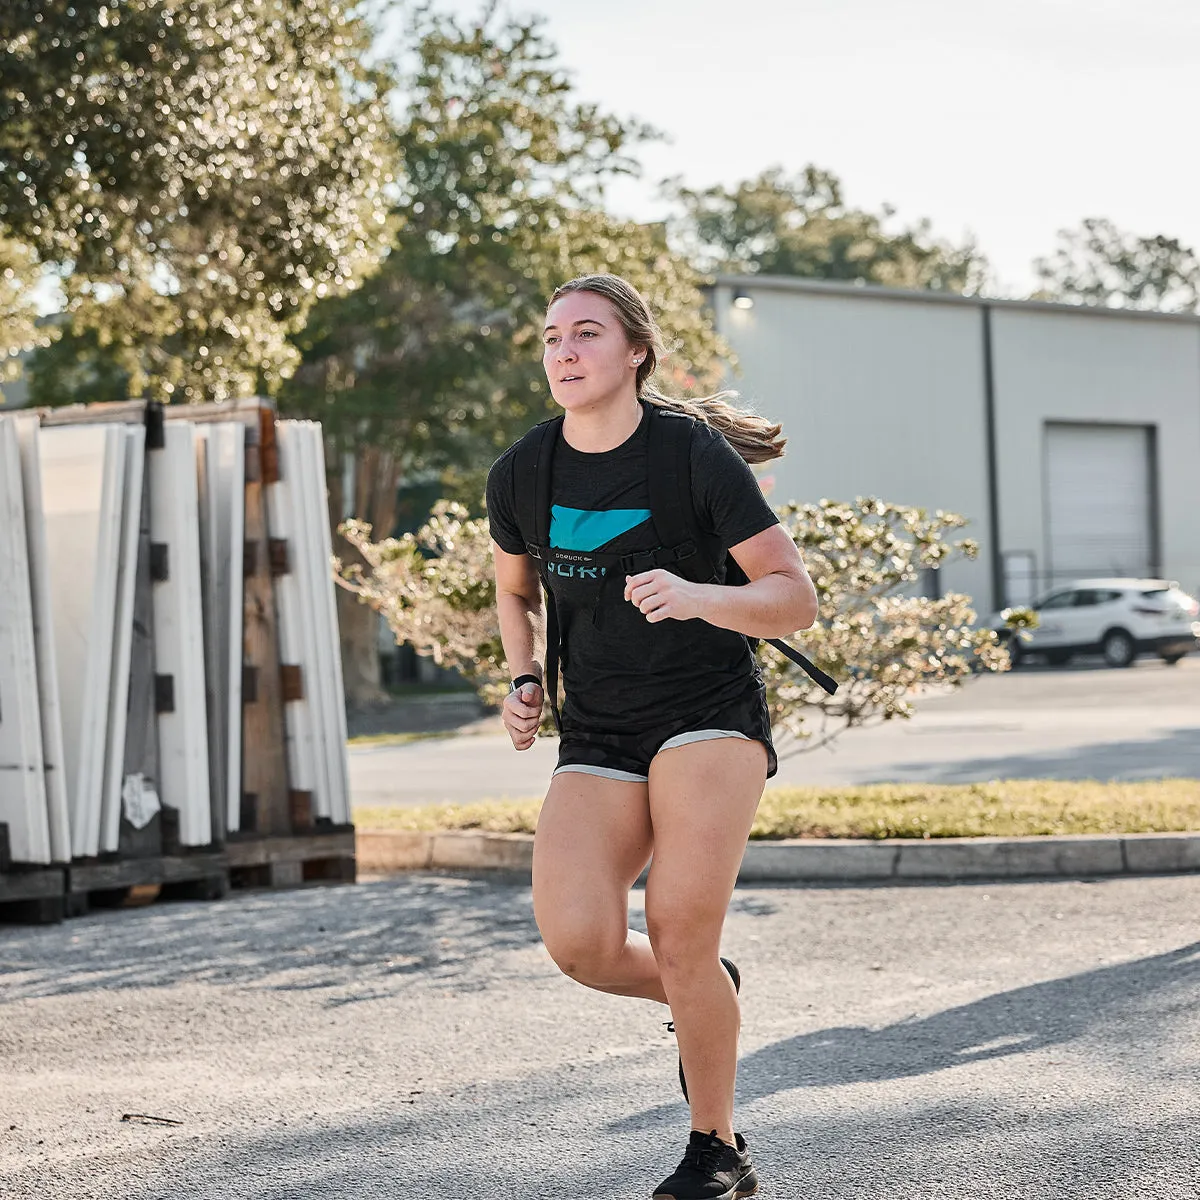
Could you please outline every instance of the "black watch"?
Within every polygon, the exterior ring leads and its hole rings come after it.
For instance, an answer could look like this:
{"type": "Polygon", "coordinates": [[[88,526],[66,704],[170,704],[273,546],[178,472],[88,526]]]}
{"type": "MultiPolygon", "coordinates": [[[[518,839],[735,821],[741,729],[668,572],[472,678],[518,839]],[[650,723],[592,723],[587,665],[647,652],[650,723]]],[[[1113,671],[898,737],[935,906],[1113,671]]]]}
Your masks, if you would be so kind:
{"type": "Polygon", "coordinates": [[[510,688],[510,693],[518,691],[527,683],[532,683],[541,688],[543,687],[542,680],[537,676],[533,674],[524,674],[511,681],[510,688]]]}

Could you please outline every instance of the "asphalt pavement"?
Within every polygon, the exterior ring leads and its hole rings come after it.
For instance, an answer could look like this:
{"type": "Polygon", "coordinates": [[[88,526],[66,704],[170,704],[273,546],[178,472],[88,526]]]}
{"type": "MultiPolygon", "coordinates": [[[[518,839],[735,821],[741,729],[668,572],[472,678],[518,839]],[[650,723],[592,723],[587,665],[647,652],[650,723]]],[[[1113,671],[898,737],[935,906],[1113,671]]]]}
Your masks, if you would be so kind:
{"type": "MultiPolygon", "coordinates": [[[[1171,667],[1149,658],[1123,670],[1087,665],[1066,668],[1034,667],[973,679],[959,689],[918,698],[916,716],[844,731],[828,747],[799,753],[799,747],[780,742],[781,764],[773,783],[828,785],[882,782],[968,782],[1020,778],[1131,780],[1170,777],[1200,778],[1200,654],[1171,667]]],[[[458,736],[398,745],[366,745],[350,747],[351,800],[358,805],[411,805],[543,795],[558,752],[556,738],[539,739],[529,751],[515,752],[495,716],[464,726],[458,736]]]]}
{"type": "MultiPolygon", "coordinates": [[[[495,879],[412,875],[379,882],[96,914],[56,927],[0,930],[0,1194],[7,1200],[505,1200],[526,1196],[624,1200],[645,1197],[679,1160],[689,1123],[675,1080],[675,1048],[657,1005],[590,992],[560,976],[536,938],[528,887],[495,879]]],[[[750,1141],[766,1198],[823,1200],[1184,1200],[1200,1193],[1200,876],[959,886],[738,888],[722,948],[742,967],[744,1022],[736,1125],[750,1141]]],[[[634,892],[632,921],[644,927],[640,892],[634,892]]]]}

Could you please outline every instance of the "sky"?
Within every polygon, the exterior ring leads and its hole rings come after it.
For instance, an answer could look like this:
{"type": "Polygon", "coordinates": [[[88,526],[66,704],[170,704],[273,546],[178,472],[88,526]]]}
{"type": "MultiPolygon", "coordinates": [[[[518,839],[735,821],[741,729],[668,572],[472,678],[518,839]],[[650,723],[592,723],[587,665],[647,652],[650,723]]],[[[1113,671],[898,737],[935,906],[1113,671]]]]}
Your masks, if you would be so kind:
{"type": "MultiPolygon", "coordinates": [[[[935,235],[958,241],[972,234],[992,264],[995,293],[1020,296],[1034,287],[1033,260],[1054,250],[1057,232],[1096,215],[1140,235],[1166,234],[1200,249],[1200,158],[1196,128],[1200,106],[1200,0],[751,0],[598,0],[594,3],[501,0],[504,12],[542,17],[581,98],[655,126],[671,139],[642,148],[646,182],[619,185],[609,199],[620,214],[648,221],[663,214],[654,182],[678,174],[691,187],[736,183],[776,164],[792,173],[812,162],[840,176],[848,204],[873,210],[890,202],[902,223],[930,218],[935,235]]],[[[482,10],[480,0],[432,0],[435,8],[469,18],[482,10]]]]}

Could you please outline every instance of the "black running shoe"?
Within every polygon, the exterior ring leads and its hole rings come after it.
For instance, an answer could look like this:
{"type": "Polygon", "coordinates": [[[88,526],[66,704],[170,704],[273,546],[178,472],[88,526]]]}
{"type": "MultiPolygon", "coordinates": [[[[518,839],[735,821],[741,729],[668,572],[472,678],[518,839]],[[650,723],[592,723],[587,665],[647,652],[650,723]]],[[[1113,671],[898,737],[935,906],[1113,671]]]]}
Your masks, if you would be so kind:
{"type": "MultiPolygon", "coordinates": [[[[720,961],[734,982],[735,992],[740,993],[741,976],[737,966],[729,959],[721,958],[720,961]]],[[[685,1101],[689,1099],[687,1086],[681,1059],[680,1057],[678,1067],[679,1081],[685,1101]]],[[[674,1032],[674,1021],[669,1021],[665,1023],[669,1032],[674,1032]]]]}
{"type": "Polygon", "coordinates": [[[652,1200],[736,1200],[753,1195],[758,1189],[758,1179],[742,1134],[735,1134],[735,1147],[719,1140],[715,1132],[708,1133],[692,1130],[681,1164],[673,1174],[655,1189],[652,1200]]]}

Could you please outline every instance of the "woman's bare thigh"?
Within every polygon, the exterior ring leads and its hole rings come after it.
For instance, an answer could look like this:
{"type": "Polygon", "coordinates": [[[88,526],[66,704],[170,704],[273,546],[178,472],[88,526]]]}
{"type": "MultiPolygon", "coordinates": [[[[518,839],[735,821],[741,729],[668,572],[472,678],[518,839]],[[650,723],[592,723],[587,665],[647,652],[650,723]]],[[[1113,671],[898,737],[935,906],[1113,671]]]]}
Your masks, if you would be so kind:
{"type": "Polygon", "coordinates": [[[714,953],[766,778],[767,760],[765,747],[757,741],[725,738],[693,743],[661,752],[650,765],[649,798],[653,827],[654,859],[646,886],[647,923],[657,951],[678,946],[684,951],[709,942],[714,953]]]}
{"type": "Polygon", "coordinates": [[[652,843],[647,784],[610,779],[577,772],[563,772],[553,778],[537,824],[533,858],[533,894],[535,915],[547,947],[555,954],[555,942],[598,939],[623,944],[628,924],[628,892],[650,858],[652,843]]]}

